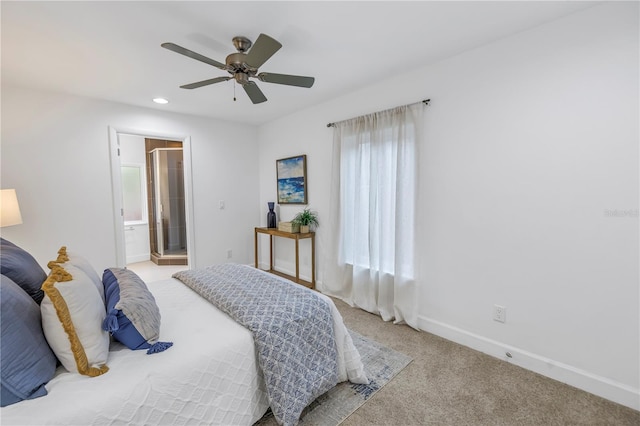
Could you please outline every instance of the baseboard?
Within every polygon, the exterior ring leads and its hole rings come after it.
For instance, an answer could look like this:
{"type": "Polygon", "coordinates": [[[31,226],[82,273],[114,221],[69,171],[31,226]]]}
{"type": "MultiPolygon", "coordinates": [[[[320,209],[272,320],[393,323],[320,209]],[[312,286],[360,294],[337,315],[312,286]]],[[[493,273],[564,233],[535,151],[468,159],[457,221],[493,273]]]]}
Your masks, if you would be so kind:
{"type": "Polygon", "coordinates": [[[545,376],[636,410],[640,410],[640,390],[618,382],[560,362],[487,338],[430,318],[420,316],[418,325],[420,329],[516,365],[545,376]],[[512,357],[507,356],[507,351],[512,357]]]}
{"type": "Polygon", "coordinates": [[[148,261],[150,260],[150,253],[145,253],[147,254],[143,254],[128,256],[126,258],[126,262],[127,264],[148,261]]]}

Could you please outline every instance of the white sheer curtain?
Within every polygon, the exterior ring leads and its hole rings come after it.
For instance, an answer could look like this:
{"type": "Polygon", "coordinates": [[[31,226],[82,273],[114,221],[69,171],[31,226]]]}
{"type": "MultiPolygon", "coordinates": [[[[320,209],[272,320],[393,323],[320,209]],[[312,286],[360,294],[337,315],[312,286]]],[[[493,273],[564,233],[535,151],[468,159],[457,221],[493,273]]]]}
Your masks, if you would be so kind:
{"type": "Polygon", "coordinates": [[[417,329],[416,240],[416,219],[418,168],[418,152],[423,104],[419,103],[336,123],[334,132],[332,182],[329,225],[332,230],[326,249],[323,276],[323,291],[340,298],[352,305],[380,315],[385,321],[405,322],[417,329]]]}

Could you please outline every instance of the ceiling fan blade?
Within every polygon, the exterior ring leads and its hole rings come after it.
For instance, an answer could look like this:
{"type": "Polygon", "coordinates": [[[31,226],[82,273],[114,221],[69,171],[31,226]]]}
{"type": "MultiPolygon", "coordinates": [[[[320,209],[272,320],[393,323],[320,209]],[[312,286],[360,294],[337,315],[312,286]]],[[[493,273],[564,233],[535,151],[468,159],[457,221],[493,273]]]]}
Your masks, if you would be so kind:
{"type": "Polygon", "coordinates": [[[161,44],[161,48],[162,47],[175,52],[191,58],[205,63],[221,69],[226,69],[226,65],[187,49],[172,43],[168,42],[161,44]]]}
{"type": "Polygon", "coordinates": [[[270,73],[261,73],[256,76],[262,81],[270,83],[288,85],[309,88],[313,86],[315,80],[314,77],[299,76],[293,75],[280,74],[270,73]]]}
{"type": "Polygon", "coordinates": [[[252,67],[258,68],[262,65],[282,47],[281,43],[270,37],[264,34],[260,34],[258,38],[249,51],[246,57],[246,63],[252,67]]]}
{"type": "Polygon", "coordinates": [[[233,77],[219,77],[211,79],[210,79],[185,85],[181,86],[180,87],[180,88],[187,89],[193,89],[220,82],[226,81],[232,78],[233,77]]]}
{"type": "Polygon", "coordinates": [[[251,100],[255,104],[265,102],[267,99],[255,82],[249,82],[245,84],[244,83],[243,87],[245,91],[251,100]]]}

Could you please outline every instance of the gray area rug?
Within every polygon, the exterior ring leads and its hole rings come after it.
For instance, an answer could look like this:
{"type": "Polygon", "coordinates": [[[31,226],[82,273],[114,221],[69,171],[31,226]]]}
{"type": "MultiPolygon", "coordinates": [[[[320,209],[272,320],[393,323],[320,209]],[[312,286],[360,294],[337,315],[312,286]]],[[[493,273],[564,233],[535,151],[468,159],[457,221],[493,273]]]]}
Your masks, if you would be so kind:
{"type": "MultiPolygon", "coordinates": [[[[370,381],[369,385],[355,384],[348,382],[341,383],[318,398],[304,410],[299,425],[335,426],[339,424],[368,400],[374,394],[392,379],[413,360],[410,357],[380,344],[353,331],[349,330],[354,343],[360,354],[366,374],[370,381]]],[[[275,420],[269,410],[262,419],[255,424],[264,426],[276,424],[275,420]]]]}

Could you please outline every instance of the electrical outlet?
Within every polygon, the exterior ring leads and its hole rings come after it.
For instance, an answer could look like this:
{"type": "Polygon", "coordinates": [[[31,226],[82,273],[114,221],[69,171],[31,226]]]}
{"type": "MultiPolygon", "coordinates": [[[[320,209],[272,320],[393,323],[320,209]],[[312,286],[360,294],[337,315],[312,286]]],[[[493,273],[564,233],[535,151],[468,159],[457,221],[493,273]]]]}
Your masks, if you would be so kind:
{"type": "Polygon", "coordinates": [[[229,249],[227,251],[227,258],[230,259],[232,258],[232,251],[233,250],[229,249]]]}
{"type": "Polygon", "coordinates": [[[506,307],[498,305],[494,305],[493,315],[493,319],[498,322],[505,323],[506,321],[506,307]]]}
{"type": "Polygon", "coordinates": [[[223,200],[219,200],[219,209],[221,210],[225,209],[225,201],[223,200]]]}

